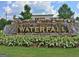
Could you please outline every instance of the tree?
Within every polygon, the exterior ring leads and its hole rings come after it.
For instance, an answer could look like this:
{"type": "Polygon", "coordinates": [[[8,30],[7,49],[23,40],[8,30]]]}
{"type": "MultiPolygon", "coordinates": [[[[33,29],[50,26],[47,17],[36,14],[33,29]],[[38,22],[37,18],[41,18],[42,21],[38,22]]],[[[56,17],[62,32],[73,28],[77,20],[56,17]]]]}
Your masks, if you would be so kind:
{"type": "Polygon", "coordinates": [[[27,5],[24,6],[24,11],[23,11],[19,14],[22,16],[18,18],[22,20],[28,19],[31,19],[32,14],[30,12],[31,8],[27,5]]]}
{"type": "Polygon", "coordinates": [[[6,25],[11,24],[11,21],[8,20],[8,22],[6,19],[2,18],[0,20],[0,31],[1,29],[2,31],[5,26],[6,25]]]}
{"type": "Polygon", "coordinates": [[[67,4],[63,4],[59,9],[58,11],[59,15],[58,14],[59,18],[61,18],[66,19],[71,18],[72,15],[74,15],[74,11],[73,13],[70,8],[69,8],[67,4]]]}
{"type": "Polygon", "coordinates": [[[16,15],[13,15],[13,20],[17,19],[16,18],[16,15]]]}
{"type": "Polygon", "coordinates": [[[76,17],[76,20],[79,20],[79,17],[76,17]]]}
{"type": "Polygon", "coordinates": [[[3,18],[1,19],[0,20],[0,30],[2,30],[7,23],[7,20],[3,18]]]}
{"type": "Polygon", "coordinates": [[[12,20],[8,20],[7,23],[7,25],[11,24],[12,20]]]}

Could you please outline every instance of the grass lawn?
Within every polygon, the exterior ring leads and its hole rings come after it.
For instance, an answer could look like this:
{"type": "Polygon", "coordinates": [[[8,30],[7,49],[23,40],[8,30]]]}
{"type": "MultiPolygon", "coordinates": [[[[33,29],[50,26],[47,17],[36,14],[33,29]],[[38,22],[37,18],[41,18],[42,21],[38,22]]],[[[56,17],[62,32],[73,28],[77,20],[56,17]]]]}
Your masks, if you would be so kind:
{"type": "Polygon", "coordinates": [[[10,57],[73,57],[78,56],[79,58],[79,48],[65,48],[67,49],[61,48],[33,48],[19,47],[12,47],[0,46],[0,55],[4,55],[10,57]]]}

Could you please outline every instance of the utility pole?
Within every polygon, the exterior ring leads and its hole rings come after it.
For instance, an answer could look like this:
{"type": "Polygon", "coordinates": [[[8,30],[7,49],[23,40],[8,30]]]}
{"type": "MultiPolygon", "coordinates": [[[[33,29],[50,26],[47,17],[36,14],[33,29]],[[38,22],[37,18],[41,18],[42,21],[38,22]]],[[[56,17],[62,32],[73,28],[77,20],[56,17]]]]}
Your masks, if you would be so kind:
{"type": "Polygon", "coordinates": [[[6,21],[7,19],[7,12],[5,11],[6,21]]]}

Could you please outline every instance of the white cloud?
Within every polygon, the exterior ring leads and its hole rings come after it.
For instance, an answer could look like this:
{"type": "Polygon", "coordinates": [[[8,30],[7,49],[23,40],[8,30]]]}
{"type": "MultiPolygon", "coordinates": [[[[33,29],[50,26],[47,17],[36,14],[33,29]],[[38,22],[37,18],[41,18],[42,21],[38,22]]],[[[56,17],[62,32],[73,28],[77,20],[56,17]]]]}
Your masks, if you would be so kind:
{"type": "Polygon", "coordinates": [[[79,8],[79,4],[78,2],[76,7],[77,7],[78,10],[79,8]]]}
{"type": "MultiPolygon", "coordinates": [[[[54,6],[50,4],[54,2],[48,1],[30,1],[32,2],[28,1],[17,1],[13,3],[12,2],[12,7],[16,7],[17,8],[18,7],[22,12],[24,9],[24,5],[27,4],[31,7],[31,13],[34,14],[44,14],[42,15],[47,14],[54,14],[54,17],[57,17],[58,13],[55,9],[54,11],[54,6]],[[40,12],[40,10],[43,10],[43,12],[40,12]],[[34,10],[37,9],[37,12],[34,10]]],[[[10,11],[11,11],[10,7],[9,10],[10,11]]]]}
{"type": "Polygon", "coordinates": [[[16,6],[20,7],[21,11],[22,10],[24,9],[24,5],[27,4],[31,7],[32,10],[31,11],[34,15],[35,13],[34,6],[36,10],[38,8],[40,9],[36,11],[38,11],[39,12],[35,14],[37,14],[41,11],[40,10],[42,10],[44,11],[39,14],[56,14],[57,12],[58,11],[54,10],[54,6],[51,6],[51,1],[30,1],[32,2],[28,1],[17,1],[12,4],[15,8],[16,6]]]}
{"type": "Polygon", "coordinates": [[[13,16],[12,15],[8,15],[7,18],[7,20],[13,20],[13,16]]]}
{"type": "Polygon", "coordinates": [[[7,14],[11,14],[12,13],[12,9],[8,6],[6,7],[4,7],[4,9],[7,14]]]}
{"type": "Polygon", "coordinates": [[[18,5],[14,4],[12,4],[12,7],[20,7],[18,5]]]}
{"type": "Polygon", "coordinates": [[[7,1],[7,4],[11,4],[13,2],[11,1],[7,1]]]}
{"type": "MultiPolygon", "coordinates": [[[[35,1],[28,4],[28,5],[32,7],[33,8],[33,7],[38,8],[41,10],[45,10],[40,14],[55,14],[56,12],[56,10],[54,10],[54,6],[51,6],[51,1],[47,1],[41,2],[39,1],[35,2],[35,1]]],[[[34,11],[35,10],[33,10],[33,11],[34,11]]]]}
{"type": "MultiPolygon", "coordinates": [[[[79,13],[77,12],[75,12],[74,17],[74,18],[79,17],[79,13]]],[[[76,6],[77,10],[79,9],[79,1],[76,6]]],[[[76,10],[75,9],[75,11],[76,11],[76,10]]]]}
{"type": "Polygon", "coordinates": [[[79,17],[79,13],[75,12],[74,17],[74,18],[79,17]]]}
{"type": "Polygon", "coordinates": [[[62,1],[57,1],[57,3],[59,3],[63,4],[67,2],[68,1],[66,1],[60,0],[62,1]]]}
{"type": "Polygon", "coordinates": [[[19,8],[23,10],[24,8],[25,3],[26,5],[26,1],[17,1],[13,3],[12,2],[12,7],[21,7],[19,8]]]}

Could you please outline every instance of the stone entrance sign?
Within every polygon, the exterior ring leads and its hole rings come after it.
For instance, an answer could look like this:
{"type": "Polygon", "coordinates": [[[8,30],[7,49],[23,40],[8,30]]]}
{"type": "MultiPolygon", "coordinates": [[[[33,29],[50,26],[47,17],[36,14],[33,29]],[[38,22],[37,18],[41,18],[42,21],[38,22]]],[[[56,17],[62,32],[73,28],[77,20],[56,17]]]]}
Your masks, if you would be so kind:
{"type": "MultiPolygon", "coordinates": [[[[9,28],[6,27],[7,29],[6,30],[9,31],[9,33],[14,34],[15,33],[15,34],[52,34],[53,35],[53,34],[70,34],[73,33],[75,29],[74,27],[74,22],[70,20],[66,20],[65,22],[64,20],[24,20],[24,21],[15,21],[10,25],[12,28],[9,27],[9,28]],[[9,28],[10,28],[10,31],[9,31],[9,28]]],[[[7,35],[8,32],[5,31],[5,29],[4,30],[7,35]]]]}

